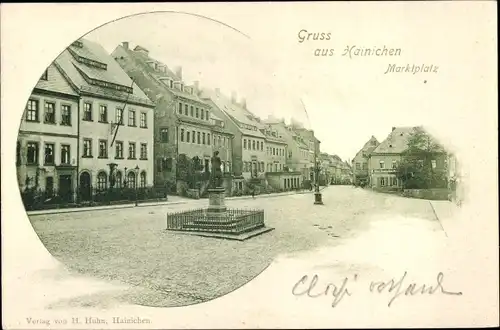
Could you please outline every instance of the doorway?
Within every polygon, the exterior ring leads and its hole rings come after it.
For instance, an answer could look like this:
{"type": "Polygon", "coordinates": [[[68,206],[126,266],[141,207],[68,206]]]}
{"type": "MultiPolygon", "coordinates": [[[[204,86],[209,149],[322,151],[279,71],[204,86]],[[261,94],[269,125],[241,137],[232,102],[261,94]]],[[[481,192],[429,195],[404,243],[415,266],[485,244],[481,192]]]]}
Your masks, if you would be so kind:
{"type": "Polygon", "coordinates": [[[80,180],[79,184],[80,188],[80,195],[81,199],[87,201],[91,199],[91,181],[90,174],[87,172],[82,172],[80,176],[80,180]]]}
{"type": "Polygon", "coordinates": [[[59,178],[59,196],[64,200],[68,202],[72,201],[73,196],[72,185],[72,176],[70,175],[60,175],[59,178]]]}

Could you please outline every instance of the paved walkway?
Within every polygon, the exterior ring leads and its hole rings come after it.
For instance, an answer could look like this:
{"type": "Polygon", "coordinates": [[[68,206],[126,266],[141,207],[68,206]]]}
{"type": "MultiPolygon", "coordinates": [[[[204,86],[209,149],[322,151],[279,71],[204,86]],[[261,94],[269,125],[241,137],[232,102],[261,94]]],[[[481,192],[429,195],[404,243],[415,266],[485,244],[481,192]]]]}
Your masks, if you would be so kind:
{"type": "MultiPolygon", "coordinates": [[[[202,201],[206,203],[207,199],[199,199],[197,200],[173,195],[168,197],[168,201],[140,202],[137,206],[133,203],[112,205],[85,207],[70,208],[29,211],[27,212],[28,216],[34,215],[53,214],[80,212],[104,210],[117,209],[154,206],[163,205],[168,205],[183,204],[200,202],[202,201]]],[[[277,193],[256,195],[254,199],[280,197],[290,195],[314,193],[314,191],[307,191],[298,192],[294,191],[279,193],[277,193]]],[[[232,197],[227,197],[228,200],[233,200],[252,199],[252,196],[236,196],[232,197]]]]}

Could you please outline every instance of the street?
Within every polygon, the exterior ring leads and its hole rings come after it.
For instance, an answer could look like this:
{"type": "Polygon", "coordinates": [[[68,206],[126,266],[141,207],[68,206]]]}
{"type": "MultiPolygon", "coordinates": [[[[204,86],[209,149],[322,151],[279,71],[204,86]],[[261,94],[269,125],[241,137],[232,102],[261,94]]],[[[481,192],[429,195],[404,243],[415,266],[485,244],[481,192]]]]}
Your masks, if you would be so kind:
{"type": "Polygon", "coordinates": [[[110,292],[106,297],[101,294],[79,296],[52,302],[50,308],[64,308],[70,305],[98,307],[105,305],[134,304],[161,307],[181,306],[207,301],[226,294],[240,287],[262,272],[276,257],[299,258],[304,253],[344,245],[369,230],[374,220],[380,221],[409,218],[420,219],[431,231],[442,232],[429,201],[377,193],[350,186],[330,186],[322,191],[324,205],[314,205],[313,193],[266,198],[225,200],[229,208],[245,208],[264,209],[266,225],[276,228],[271,232],[242,242],[199,237],[164,231],[167,212],[207,206],[208,200],[193,200],[186,204],[165,205],[30,216],[34,229],[49,252],[78,276],[88,276],[127,286],[127,289],[110,292]]]}

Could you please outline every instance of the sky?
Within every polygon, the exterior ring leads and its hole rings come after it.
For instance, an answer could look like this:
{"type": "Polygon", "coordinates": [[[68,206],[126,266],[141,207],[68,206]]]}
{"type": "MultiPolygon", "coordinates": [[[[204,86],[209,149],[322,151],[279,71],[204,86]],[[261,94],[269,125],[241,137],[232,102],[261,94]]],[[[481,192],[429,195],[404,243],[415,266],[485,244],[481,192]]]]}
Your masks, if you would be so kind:
{"type": "Polygon", "coordinates": [[[166,12],[145,14],[122,19],[103,26],[84,36],[101,44],[110,52],[123,41],[129,41],[131,48],[139,44],[150,51],[150,56],[165,63],[170,67],[182,66],[184,80],[189,83],[198,79],[201,87],[218,88],[228,96],[235,90],[239,98],[246,98],[249,109],[263,119],[270,115],[287,120],[292,117],[303,122],[305,126],[314,130],[321,143],[321,151],[338,155],[344,160],[352,159],[357,152],[373,134],[380,142],[384,140],[394,126],[411,126],[424,125],[439,138],[453,140],[449,132],[450,113],[454,114],[454,125],[459,125],[460,111],[471,110],[476,99],[458,99],[475,73],[463,63],[475,60],[469,53],[460,50],[477,46],[480,28],[468,25],[458,16],[450,16],[446,24],[442,23],[443,12],[449,9],[443,3],[435,5],[434,11],[427,8],[424,21],[419,13],[404,4],[395,3],[387,9],[395,11],[393,15],[371,15],[370,3],[363,3],[363,11],[352,10],[356,3],[336,3],[334,12],[326,10],[319,12],[311,5],[297,10],[298,3],[294,3],[294,12],[287,10],[290,3],[280,6],[280,23],[272,27],[268,24],[256,24],[255,17],[259,17],[258,9],[248,5],[247,11],[234,11],[232,15],[224,15],[209,6],[205,10],[207,18],[181,13],[166,12]],[[345,46],[369,47],[384,47],[401,49],[400,57],[341,57],[345,46]],[[417,74],[405,73],[384,74],[390,64],[438,66],[438,73],[417,74]],[[331,40],[312,40],[300,42],[297,34],[301,31],[331,33],[331,40]],[[334,49],[334,56],[314,57],[314,49],[334,49]]]}

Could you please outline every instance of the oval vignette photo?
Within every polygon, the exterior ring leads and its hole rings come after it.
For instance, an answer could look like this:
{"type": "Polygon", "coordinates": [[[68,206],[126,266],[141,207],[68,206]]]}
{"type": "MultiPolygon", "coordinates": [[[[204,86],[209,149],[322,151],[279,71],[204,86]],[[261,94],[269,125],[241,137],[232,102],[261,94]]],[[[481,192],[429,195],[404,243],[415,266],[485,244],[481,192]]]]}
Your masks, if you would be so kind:
{"type": "MultiPolygon", "coordinates": [[[[310,249],[321,243],[324,238],[288,225],[298,210],[311,207],[310,199],[299,198],[304,194],[312,194],[314,180],[313,155],[319,157],[319,143],[310,127],[304,103],[293,93],[268,87],[274,78],[248,35],[229,26],[206,17],[174,12],[154,12],[127,17],[105,24],[71,43],[44,71],[27,101],[19,131],[16,156],[18,184],[24,205],[34,230],[50,254],[59,262],[57,268],[43,276],[58,278],[66,276],[104,283],[105,291],[55,301],[44,307],[51,309],[74,307],[103,308],[125,304],[159,307],[175,307],[205,302],[235,291],[265,270],[277,255],[310,249]],[[283,195],[298,199],[293,203],[273,198],[283,195]],[[287,159],[303,158],[293,168],[287,159]]],[[[347,184],[348,174],[342,178],[347,184]]]]}
{"type": "MultiPolygon", "coordinates": [[[[437,226],[435,210],[429,200],[448,200],[460,206],[464,198],[460,162],[423,125],[390,127],[377,137],[368,132],[349,159],[327,152],[328,131],[317,129],[310,123],[307,98],[299,95],[287,82],[301,79],[285,72],[245,32],[206,17],[177,12],[152,12],[126,17],[103,25],[69,44],[41,75],[26,104],[17,139],[17,177],[21,196],[33,228],[47,250],[58,262],[57,268],[42,275],[58,280],[66,276],[101,284],[103,290],[76,294],[47,303],[46,309],[85,308],[105,308],[122,305],[138,305],[156,307],[178,307],[206,302],[233,292],[261,274],[276,258],[341,245],[342,239],[359,237],[372,221],[409,215],[437,226]]],[[[344,272],[353,265],[333,265],[344,272]]]]}

